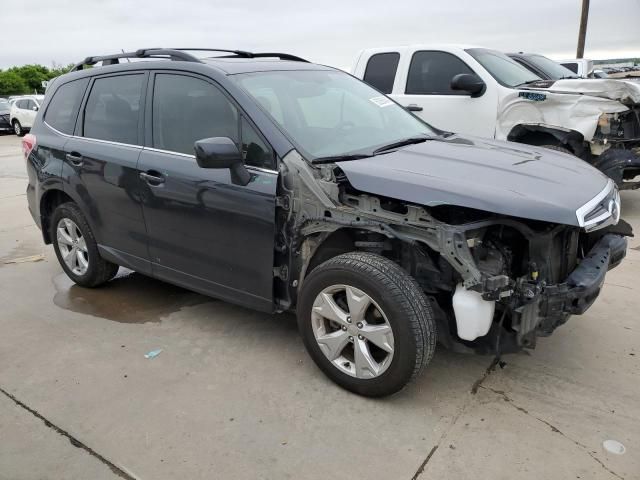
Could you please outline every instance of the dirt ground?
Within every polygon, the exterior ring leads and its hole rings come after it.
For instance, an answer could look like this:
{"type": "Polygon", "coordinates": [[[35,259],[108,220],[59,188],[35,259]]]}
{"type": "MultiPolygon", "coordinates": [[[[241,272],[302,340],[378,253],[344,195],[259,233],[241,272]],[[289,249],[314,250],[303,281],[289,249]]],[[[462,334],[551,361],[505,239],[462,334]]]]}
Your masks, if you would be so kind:
{"type": "MultiPolygon", "coordinates": [[[[530,352],[505,357],[506,366],[487,373],[492,358],[455,354],[440,348],[428,369],[413,385],[391,398],[371,401],[341,390],[324,377],[307,356],[291,315],[272,316],[244,309],[125,271],[105,288],[90,291],[73,285],[63,274],[50,247],[45,245],[27,210],[25,169],[16,136],[0,136],[0,479],[273,479],[407,479],[640,479],[640,239],[632,239],[625,263],[609,274],[602,295],[586,315],[573,318],[530,352]],[[612,438],[627,447],[623,455],[608,453],[602,443],[612,438]],[[161,348],[159,356],[146,360],[144,353],[161,348]]],[[[640,192],[623,192],[623,216],[640,230],[640,192]]]]}

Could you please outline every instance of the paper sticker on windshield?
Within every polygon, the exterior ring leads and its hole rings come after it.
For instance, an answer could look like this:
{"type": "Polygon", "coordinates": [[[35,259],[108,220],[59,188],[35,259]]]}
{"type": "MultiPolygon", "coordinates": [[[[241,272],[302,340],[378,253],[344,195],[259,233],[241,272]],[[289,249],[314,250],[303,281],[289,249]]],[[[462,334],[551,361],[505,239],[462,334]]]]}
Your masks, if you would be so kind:
{"type": "Polygon", "coordinates": [[[369,99],[371,102],[382,108],[383,107],[389,106],[393,104],[393,102],[388,98],[384,96],[377,96],[379,97],[374,97],[369,99]]]}

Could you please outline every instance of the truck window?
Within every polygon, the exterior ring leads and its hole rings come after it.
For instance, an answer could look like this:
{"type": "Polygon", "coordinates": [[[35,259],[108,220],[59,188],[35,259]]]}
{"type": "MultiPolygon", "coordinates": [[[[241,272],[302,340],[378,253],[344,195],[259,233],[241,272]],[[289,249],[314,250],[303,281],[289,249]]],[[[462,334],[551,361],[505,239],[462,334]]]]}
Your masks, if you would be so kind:
{"type": "Polygon", "coordinates": [[[56,91],[47,109],[44,120],[49,125],[59,131],[66,134],[72,134],[74,129],[79,106],[84,92],[88,83],[88,78],[72,81],[60,86],[56,91]]]}
{"type": "Polygon", "coordinates": [[[399,53],[394,52],[376,54],[370,57],[365,71],[363,80],[370,85],[386,94],[391,94],[395,78],[400,57],[399,53]]]}
{"type": "Polygon", "coordinates": [[[570,70],[574,73],[578,74],[578,64],[574,62],[570,63],[562,63],[561,65],[570,70]]]}
{"type": "Polygon", "coordinates": [[[465,94],[451,89],[450,84],[453,77],[459,74],[471,74],[475,73],[464,62],[454,55],[445,52],[435,51],[420,51],[413,54],[409,70],[406,88],[406,94],[464,95],[465,94]]]}

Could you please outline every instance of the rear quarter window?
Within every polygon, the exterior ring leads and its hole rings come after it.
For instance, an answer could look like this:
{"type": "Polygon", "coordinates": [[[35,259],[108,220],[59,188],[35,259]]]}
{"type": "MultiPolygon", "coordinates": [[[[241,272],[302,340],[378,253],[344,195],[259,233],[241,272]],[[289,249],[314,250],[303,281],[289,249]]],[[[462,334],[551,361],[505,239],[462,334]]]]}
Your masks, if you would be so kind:
{"type": "Polygon", "coordinates": [[[392,93],[395,78],[400,57],[400,54],[396,52],[390,52],[388,53],[381,53],[371,56],[367,64],[363,79],[367,83],[377,89],[386,94],[392,93]]]}
{"type": "Polygon", "coordinates": [[[61,85],[56,91],[47,108],[44,119],[46,123],[55,129],[61,132],[69,135],[73,133],[81,101],[89,81],[88,79],[79,79],[61,85]]]}

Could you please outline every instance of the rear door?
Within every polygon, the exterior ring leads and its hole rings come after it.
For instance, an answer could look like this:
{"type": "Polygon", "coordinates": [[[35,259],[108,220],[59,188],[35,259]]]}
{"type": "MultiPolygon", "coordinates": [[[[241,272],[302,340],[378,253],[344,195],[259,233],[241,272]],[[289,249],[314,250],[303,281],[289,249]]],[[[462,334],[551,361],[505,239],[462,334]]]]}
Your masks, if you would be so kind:
{"type": "Polygon", "coordinates": [[[486,137],[494,137],[497,111],[497,94],[490,84],[482,95],[474,97],[465,92],[451,90],[450,83],[456,74],[476,74],[462,59],[452,53],[433,50],[415,51],[410,58],[403,59],[392,97],[430,124],[442,130],[486,137]]]}
{"type": "Polygon", "coordinates": [[[145,225],[143,218],[137,168],[138,159],[142,150],[142,128],[145,93],[148,74],[144,72],[128,72],[117,74],[93,77],[81,109],[75,133],[64,146],[65,154],[64,177],[68,178],[68,188],[72,190],[74,197],[80,200],[91,219],[95,234],[102,253],[109,258],[143,273],[150,273],[145,225]]]}
{"type": "Polygon", "coordinates": [[[202,77],[172,72],[157,72],[149,89],[146,122],[148,134],[147,144],[140,158],[139,167],[145,189],[143,210],[149,236],[149,248],[154,275],[195,290],[254,308],[268,311],[272,309],[273,268],[277,174],[273,151],[255,127],[217,84],[202,77]],[[194,154],[194,141],[211,137],[230,137],[241,149],[252,178],[247,186],[233,185],[228,169],[203,169],[197,165],[194,154]]]}

